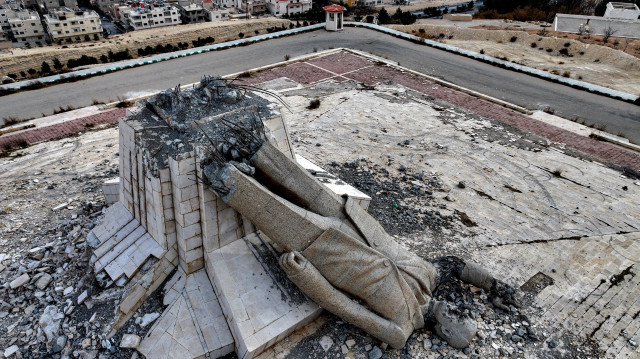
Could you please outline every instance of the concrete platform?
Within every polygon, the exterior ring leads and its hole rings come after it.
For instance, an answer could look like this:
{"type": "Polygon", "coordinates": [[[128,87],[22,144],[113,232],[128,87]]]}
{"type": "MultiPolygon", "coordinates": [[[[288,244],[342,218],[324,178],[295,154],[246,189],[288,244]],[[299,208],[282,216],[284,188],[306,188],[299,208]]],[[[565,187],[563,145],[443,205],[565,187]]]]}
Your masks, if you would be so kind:
{"type": "Polygon", "coordinates": [[[233,338],[205,270],[200,270],[187,276],[182,272],[178,272],[175,276],[179,278],[170,289],[175,292],[179,290],[178,294],[173,297],[173,301],[165,311],[160,319],[143,339],[137,350],[148,358],[165,359],[216,358],[231,353],[233,349],[233,338]]]}
{"type": "Polygon", "coordinates": [[[277,259],[263,239],[256,233],[206,254],[206,268],[213,281],[215,290],[235,341],[236,354],[242,359],[248,359],[253,357],[287,336],[293,331],[303,326],[318,316],[322,309],[308,299],[291,284],[277,265],[277,259]]]}

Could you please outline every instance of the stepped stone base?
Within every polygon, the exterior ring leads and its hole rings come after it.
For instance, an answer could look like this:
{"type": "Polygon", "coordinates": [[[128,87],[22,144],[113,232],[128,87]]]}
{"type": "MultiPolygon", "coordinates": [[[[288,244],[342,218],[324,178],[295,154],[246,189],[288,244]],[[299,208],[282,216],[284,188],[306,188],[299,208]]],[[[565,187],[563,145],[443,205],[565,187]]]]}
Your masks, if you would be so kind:
{"type": "Polygon", "coordinates": [[[318,316],[322,309],[303,295],[278,267],[277,258],[271,248],[261,236],[255,233],[219,249],[206,254],[206,268],[208,273],[212,273],[214,287],[234,337],[236,353],[240,359],[248,359],[253,357],[287,336],[293,331],[303,326],[318,316]]]}
{"type": "Polygon", "coordinates": [[[208,277],[204,269],[187,275],[180,271],[173,276],[179,278],[168,291],[172,296],[173,300],[139,346],[138,351],[148,358],[166,359],[173,358],[179,359],[198,358],[216,358],[231,353],[234,349],[234,341],[208,277]]]}

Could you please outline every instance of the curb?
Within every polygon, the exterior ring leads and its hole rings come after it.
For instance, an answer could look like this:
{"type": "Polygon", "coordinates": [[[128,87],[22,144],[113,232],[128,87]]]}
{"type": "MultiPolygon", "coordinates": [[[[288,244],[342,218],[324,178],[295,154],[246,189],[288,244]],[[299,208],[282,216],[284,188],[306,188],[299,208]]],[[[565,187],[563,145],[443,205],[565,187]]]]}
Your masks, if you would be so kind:
{"type": "Polygon", "coordinates": [[[374,30],[417,43],[422,44],[442,50],[464,56],[500,67],[527,74],[533,76],[579,89],[636,104],[640,101],[640,96],[612,89],[606,87],[564,77],[559,75],[555,75],[541,70],[518,64],[468,50],[445,44],[381,26],[367,23],[345,22],[344,26],[361,27],[368,28],[374,30]]]}
{"type": "Polygon", "coordinates": [[[465,93],[485,100],[496,104],[528,115],[532,114],[532,111],[528,109],[511,103],[491,96],[486,95],[476,91],[466,88],[444,80],[407,68],[400,65],[397,62],[384,59],[374,55],[369,54],[365,52],[348,48],[342,48],[343,51],[351,52],[358,55],[371,58],[385,63],[389,66],[397,68],[402,71],[416,75],[443,86],[451,88],[457,91],[465,93]]]}
{"type": "Polygon", "coordinates": [[[146,57],[123,61],[89,69],[73,71],[63,74],[47,76],[32,80],[27,80],[8,84],[0,85],[0,89],[9,90],[20,90],[39,83],[52,84],[71,78],[80,79],[110,73],[116,71],[137,67],[178,58],[190,56],[212,51],[222,50],[238,46],[244,46],[253,43],[315,30],[324,28],[324,23],[323,23],[271,33],[216,44],[208,45],[186,50],[177,51],[146,57]]]}
{"type": "MultiPolygon", "coordinates": [[[[366,28],[384,33],[416,43],[421,44],[484,62],[496,66],[519,72],[579,89],[636,104],[640,102],[640,96],[612,89],[582,81],[572,79],[508,61],[434,41],[378,25],[358,22],[344,22],[344,26],[366,28]]],[[[82,78],[105,74],[116,71],[198,54],[213,51],[221,50],[237,46],[243,46],[253,43],[300,33],[312,31],[324,28],[324,22],[313,25],[292,29],[236,40],[184,50],[126,61],[91,69],[75,71],[61,75],[54,75],[32,80],[23,81],[10,84],[0,85],[0,89],[7,89],[20,90],[38,83],[55,83],[70,77],[78,77],[82,78]]],[[[440,80],[444,86],[447,81],[440,80]]]]}

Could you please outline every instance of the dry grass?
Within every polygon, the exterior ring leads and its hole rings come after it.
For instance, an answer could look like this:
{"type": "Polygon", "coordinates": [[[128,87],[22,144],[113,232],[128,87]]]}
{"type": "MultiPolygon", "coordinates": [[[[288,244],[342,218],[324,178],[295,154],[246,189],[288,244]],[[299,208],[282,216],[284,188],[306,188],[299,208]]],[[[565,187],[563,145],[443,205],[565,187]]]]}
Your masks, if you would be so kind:
{"type": "Polygon", "coordinates": [[[613,48],[614,41],[610,40],[608,46],[602,46],[602,41],[593,36],[589,39],[581,38],[576,34],[569,34],[550,32],[540,35],[538,30],[533,29],[507,30],[503,27],[464,28],[447,25],[434,25],[420,24],[405,26],[390,26],[395,29],[430,39],[499,58],[506,58],[516,63],[611,88],[621,91],[640,95],[640,40],[628,41],[624,40],[618,41],[618,49],[613,48]]]}
{"type": "Polygon", "coordinates": [[[179,42],[186,42],[190,44],[199,37],[201,38],[214,37],[217,43],[237,39],[238,33],[252,34],[256,33],[265,34],[267,28],[284,24],[288,26],[290,20],[276,19],[268,19],[244,20],[217,22],[211,22],[167,27],[137,31],[119,35],[114,35],[98,42],[72,44],[60,46],[56,45],[29,49],[13,49],[13,54],[0,54],[0,76],[10,74],[18,74],[22,71],[26,72],[30,68],[39,68],[44,60],[51,64],[55,56],[65,65],[69,59],[75,59],[85,55],[98,58],[102,55],[107,55],[108,51],[118,52],[127,49],[134,58],[138,57],[136,49],[148,46],[154,47],[160,44],[164,45],[169,44],[175,45],[179,42]]]}

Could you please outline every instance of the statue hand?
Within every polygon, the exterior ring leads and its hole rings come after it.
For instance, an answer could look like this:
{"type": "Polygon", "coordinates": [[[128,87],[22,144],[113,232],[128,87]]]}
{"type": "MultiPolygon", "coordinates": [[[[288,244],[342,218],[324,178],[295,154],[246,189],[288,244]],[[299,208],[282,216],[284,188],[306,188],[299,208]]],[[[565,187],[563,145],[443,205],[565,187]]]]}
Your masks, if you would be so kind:
{"type": "Polygon", "coordinates": [[[293,276],[298,274],[303,271],[306,266],[308,262],[304,256],[300,253],[296,251],[285,253],[280,257],[279,263],[282,268],[289,276],[293,276]]]}
{"type": "Polygon", "coordinates": [[[491,302],[497,307],[506,311],[510,310],[507,305],[512,305],[518,308],[522,307],[522,294],[516,289],[505,283],[501,281],[496,279],[489,293],[489,297],[491,298],[491,302]]]}

